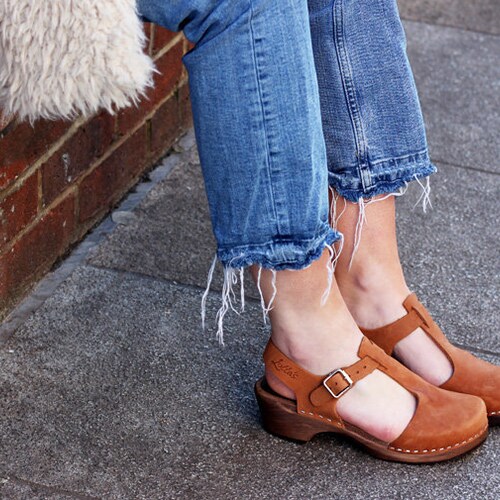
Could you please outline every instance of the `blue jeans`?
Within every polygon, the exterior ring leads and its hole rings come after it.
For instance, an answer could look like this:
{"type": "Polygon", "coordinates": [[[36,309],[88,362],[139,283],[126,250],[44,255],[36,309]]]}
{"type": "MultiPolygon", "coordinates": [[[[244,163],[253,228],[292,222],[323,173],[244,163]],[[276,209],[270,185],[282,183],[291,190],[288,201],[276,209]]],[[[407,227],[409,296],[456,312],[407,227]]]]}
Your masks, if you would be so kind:
{"type": "Polygon", "coordinates": [[[395,0],[138,0],[138,9],[142,16],[173,31],[182,31],[196,46],[182,58],[188,72],[195,131],[219,259],[226,271],[254,264],[275,270],[300,269],[307,266],[341,236],[329,223],[328,187],[349,201],[360,203],[377,195],[394,193],[412,180],[426,176],[435,171],[428,154],[422,115],[413,78],[405,50],[405,38],[395,0]]]}
{"type": "Polygon", "coordinates": [[[195,131],[214,233],[218,244],[217,256],[224,265],[236,268],[255,263],[274,269],[299,269],[305,267],[340,235],[328,225],[328,185],[348,200],[353,201],[395,191],[409,181],[436,171],[429,159],[422,116],[413,78],[405,50],[405,38],[395,0],[138,0],[138,10],[142,17],[174,31],[183,30],[186,37],[197,45],[182,58],[188,72],[195,131]]]}

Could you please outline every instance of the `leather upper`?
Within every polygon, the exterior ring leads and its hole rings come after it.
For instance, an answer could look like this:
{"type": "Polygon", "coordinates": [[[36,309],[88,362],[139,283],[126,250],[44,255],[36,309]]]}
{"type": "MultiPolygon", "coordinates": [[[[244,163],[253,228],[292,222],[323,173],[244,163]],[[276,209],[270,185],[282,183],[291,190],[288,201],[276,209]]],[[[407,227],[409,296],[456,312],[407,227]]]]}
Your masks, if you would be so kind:
{"type": "Polygon", "coordinates": [[[463,350],[452,345],[432,318],[428,311],[412,292],[406,299],[403,304],[407,312],[405,316],[383,327],[375,329],[361,329],[364,334],[388,354],[392,355],[395,346],[399,341],[420,327],[428,335],[429,335],[448,357],[453,368],[453,373],[449,380],[440,386],[442,389],[479,396],[485,401],[487,409],[489,415],[500,414],[500,367],[482,360],[463,350]]]}
{"type": "Polygon", "coordinates": [[[313,374],[300,367],[281,352],[270,340],[264,352],[264,360],[267,368],[287,386],[295,392],[298,412],[321,420],[325,420],[340,428],[344,428],[345,424],[336,411],[337,401],[359,381],[377,369],[383,372],[398,382],[417,398],[417,406],[414,416],[402,434],[391,443],[387,443],[388,448],[409,453],[425,453],[456,446],[473,439],[483,431],[488,424],[483,400],[473,396],[446,391],[428,383],[407,369],[368,339],[363,338],[358,351],[359,361],[349,366],[322,376],[313,374]]]}

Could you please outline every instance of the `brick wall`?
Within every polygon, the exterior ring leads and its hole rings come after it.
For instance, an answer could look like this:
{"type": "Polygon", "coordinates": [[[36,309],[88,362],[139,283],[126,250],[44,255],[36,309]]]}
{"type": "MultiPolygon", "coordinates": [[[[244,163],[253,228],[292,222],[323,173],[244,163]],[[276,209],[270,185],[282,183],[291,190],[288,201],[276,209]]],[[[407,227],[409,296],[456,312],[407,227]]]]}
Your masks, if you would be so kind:
{"type": "Polygon", "coordinates": [[[149,38],[148,51],[152,55],[161,74],[156,75],[156,85],[139,107],[126,109],[114,117],[104,112],[87,120],[79,119],[72,123],[60,121],[38,121],[35,125],[0,122],[0,321],[8,312],[57,261],[100,220],[159,158],[163,156],[173,142],[191,123],[190,107],[186,73],[180,58],[190,47],[184,37],[148,23],[144,26],[149,38]]]}

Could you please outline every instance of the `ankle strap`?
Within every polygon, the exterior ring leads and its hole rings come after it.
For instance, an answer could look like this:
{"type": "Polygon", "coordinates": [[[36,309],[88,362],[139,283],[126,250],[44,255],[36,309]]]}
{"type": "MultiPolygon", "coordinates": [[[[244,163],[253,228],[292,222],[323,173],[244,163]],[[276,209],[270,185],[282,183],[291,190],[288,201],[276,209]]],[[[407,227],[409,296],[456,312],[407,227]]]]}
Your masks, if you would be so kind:
{"type": "MultiPolygon", "coordinates": [[[[361,359],[348,367],[337,369],[323,376],[314,374],[302,368],[280,351],[270,339],[263,354],[265,365],[275,376],[296,394],[298,411],[305,411],[333,403],[332,409],[334,417],[339,419],[334,409],[337,400],[347,392],[360,380],[368,375],[381,366],[380,362],[376,358],[369,355],[372,344],[368,339],[363,338],[358,353],[361,359]]],[[[375,347],[373,353],[377,352],[375,347]]]]}
{"type": "Polygon", "coordinates": [[[424,306],[419,301],[415,293],[412,293],[404,300],[403,305],[407,312],[405,316],[385,326],[374,329],[367,329],[361,328],[362,332],[371,340],[385,351],[387,354],[392,355],[395,345],[401,340],[406,337],[418,328],[424,329],[426,333],[431,334],[431,329],[432,319],[424,306]]]}

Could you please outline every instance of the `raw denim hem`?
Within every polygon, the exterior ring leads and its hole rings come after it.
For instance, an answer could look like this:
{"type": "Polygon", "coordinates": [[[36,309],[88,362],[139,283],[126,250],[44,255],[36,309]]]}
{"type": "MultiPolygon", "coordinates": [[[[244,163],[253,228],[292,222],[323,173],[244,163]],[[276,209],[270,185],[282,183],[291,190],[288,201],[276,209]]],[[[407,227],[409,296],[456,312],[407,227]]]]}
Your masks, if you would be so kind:
{"type": "Polygon", "coordinates": [[[328,183],[336,192],[349,201],[353,202],[357,202],[362,198],[372,198],[378,195],[393,193],[411,182],[430,175],[437,172],[437,167],[428,160],[424,163],[417,163],[387,170],[376,171],[371,174],[371,182],[370,187],[363,189],[361,179],[353,179],[347,180],[345,175],[339,175],[329,171],[328,183]]]}
{"type": "Polygon", "coordinates": [[[314,238],[291,241],[276,240],[260,244],[244,245],[227,249],[218,248],[217,253],[217,257],[224,267],[239,268],[257,264],[264,268],[278,270],[283,270],[287,269],[294,270],[302,269],[308,266],[315,260],[319,258],[327,245],[331,245],[342,238],[341,234],[336,231],[326,223],[324,223],[320,234],[314,238]]]}

